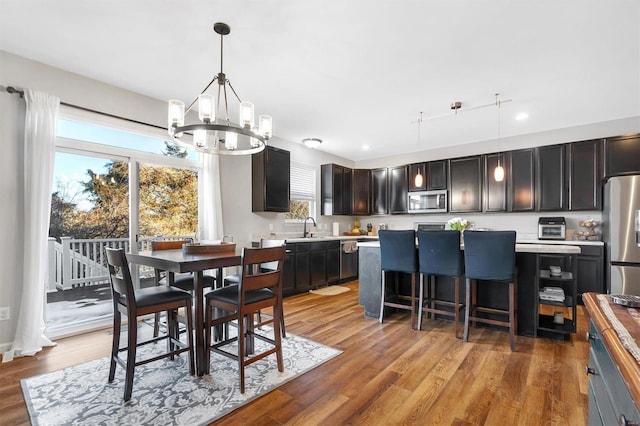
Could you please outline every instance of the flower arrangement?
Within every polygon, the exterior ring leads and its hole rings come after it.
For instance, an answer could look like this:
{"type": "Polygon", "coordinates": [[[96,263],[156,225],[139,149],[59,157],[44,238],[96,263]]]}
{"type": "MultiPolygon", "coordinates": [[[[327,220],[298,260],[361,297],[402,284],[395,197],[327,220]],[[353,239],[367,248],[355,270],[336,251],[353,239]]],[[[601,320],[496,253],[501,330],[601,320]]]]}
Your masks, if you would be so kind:
{"type": "Polygon", "coordinates": [[[448,228],[449,229],[453,230],[464,231],[469,226],[469,222],[465,219],[458,217],[454,217],[447,222],[448,228]]]}

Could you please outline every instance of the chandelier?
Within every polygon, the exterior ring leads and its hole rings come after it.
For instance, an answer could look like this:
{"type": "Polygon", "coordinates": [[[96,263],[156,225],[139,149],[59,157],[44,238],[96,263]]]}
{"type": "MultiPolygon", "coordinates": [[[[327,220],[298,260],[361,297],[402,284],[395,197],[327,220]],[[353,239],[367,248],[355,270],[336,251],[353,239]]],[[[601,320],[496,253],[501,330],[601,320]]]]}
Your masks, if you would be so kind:
{"type": "Polygon", "coordinates": [[[219,22],[213,25],[214,31],[220,35],[220,70],[207,85],[196,99],[185,109],[185,104],[178,100],[170,100],[168,107],[168,130],[174,141],[184,147],[204,153],[230,155],[244,155],[257,153],[264,150],[266,143],[272,135],[272,117],[265,115],[259,115],[257,126],[254,122],[254,105],[250,102],[242,102],[223,70],[223,38],[230,33],[230,28],[227,24],[219,22]],[[239,125],[230,122],[227,95],[227,84],[239,103],[239,125]],[[198,102],[198,113],[201,123],[185,125],[185,116],[198,102]],[[217,96],[205,93],[209,88],[217,80],[217,96]],[[224,118],[220,116],[220,109],[221,99],[224,103],[224,118]],[[185,133],[192,134],[192,140],[185,138],[181,139],[185,133]]]}

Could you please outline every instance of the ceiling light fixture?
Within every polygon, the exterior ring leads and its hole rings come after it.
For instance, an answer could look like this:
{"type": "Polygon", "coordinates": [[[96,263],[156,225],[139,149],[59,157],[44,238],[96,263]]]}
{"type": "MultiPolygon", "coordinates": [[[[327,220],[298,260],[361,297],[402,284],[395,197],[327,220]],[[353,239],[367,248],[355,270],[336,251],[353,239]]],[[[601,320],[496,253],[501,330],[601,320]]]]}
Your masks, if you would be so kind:
{"type": "Polygon", "coordinates": [[[322,142],[322,140],[318,138],[306,138],[302,140],[302,143],[307,147],[313,149],[318,148],[322,142]]]}
{"type": "MultiPolygon", "coordinates": [[[[450,111],[445,113],[428,116],[423,119],[427,120],[431,120],[447,116],[453,115],[457,115],[461,113],[489,107],[497,106],[498,105],[494,102],[489,103],[472,107],[464,107],[463,102],[459,101],[455,101],[450,104],[450,111]]],[[[504,103],[512,102],[511,98],[506,100],[502,100],[499,102],[504,103]]]]}
{"type": "MultiPolygon", "coordinates": [[[[502,153],[498,152],[498,163],[494,171],[494,178],[497,182],[501,182],[504,180],[505,172],[500,162],[500,157],[502,153]]],[[[498,109],[498,151],[500,151],[501,127],[501,113],[500,115],[501,102],[499,99],[499,93],[495,94],[496,99],[495,103],[498,109]]]]}
{"type": "Polygon", "coordinates": [[[177,100],[170,100],[168,111],[168,130],[174,141],[183,146],[203,153],[230,155],[242,155],[253,154],[264,150],[266,143],[272,135],[272,117],[265,115],[259,115],[257,126],[254,126],[254,105],[249,102],[242,102],[223,70],[223,38],[230,33],[230,27],[224,23],[218,22],[213,25],[214,31],[220,35],[220,72],[214,76],[197,98],[185,109],[184,102],[177,100]],[[227,84],[240,104],[239,125],[230,122],[227,97],[227,84]],[[201,123],[185,125],[185,116],[192,108],[198,101],[198,110],[201,123]],[[205,93],[216,80],[218,84],[217,96],[205,93]],[[221,119],[219,115],[221,96],[224,102],[225,117],[221,119]],[[191,141],[180,139],[186,133],[192,133],[193,137],[191,141]]]}

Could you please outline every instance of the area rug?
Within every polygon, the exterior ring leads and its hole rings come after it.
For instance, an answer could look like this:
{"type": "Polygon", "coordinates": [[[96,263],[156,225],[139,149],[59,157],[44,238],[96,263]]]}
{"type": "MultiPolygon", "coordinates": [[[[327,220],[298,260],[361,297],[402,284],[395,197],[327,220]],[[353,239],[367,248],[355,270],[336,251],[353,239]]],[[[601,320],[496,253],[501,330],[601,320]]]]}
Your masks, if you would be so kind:
{"type": "Polygon", "coordinates": [[[334,285],[326,287],[315,290],[310,290],[310,293],[318,295],[326,296],[330,296],[342,294],[350,291],[350,288],[342,286],[334,285]]]}
{"type": "MultiPolygon", "coordinates": [[[[188,357],[184,353],[173,361],[165,359],[136,367],[132,398],[127,403],[123,403],[124,383],[124,370],[118,365],[115,381],[108,383],[109,359],[105,358],[22,380],[21,385],[32,423],[38,425],[206,425],[340,354],[339,350],[288,333],[283,342],[284,372],[278,372],[275,355],[271,355],[245,368],[246,386],[245,394],[240,394],[237,362],[229,358],[213,353],[211,374],[199,378],[188,374],[188,357]]],[[[138,352],[141,357],[147,357],[155,351],[166,349],[166,342],[141,346],[138,352]]],[[[261,341],[256,338],[256,348],[260,350],[261,341]]],[[[267,329],[265,335],[272,334],[267,329]]]]}

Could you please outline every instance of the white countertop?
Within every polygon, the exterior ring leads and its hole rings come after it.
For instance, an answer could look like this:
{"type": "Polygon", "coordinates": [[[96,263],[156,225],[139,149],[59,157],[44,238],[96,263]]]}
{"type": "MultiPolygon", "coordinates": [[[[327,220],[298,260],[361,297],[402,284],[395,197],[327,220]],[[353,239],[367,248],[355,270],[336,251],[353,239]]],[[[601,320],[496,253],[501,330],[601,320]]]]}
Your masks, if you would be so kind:
{"type": "Polygon", "coordinates": [[[360,236],[317,236],[304,238],[300,237],[292,238],[284,238],[287,243],[310,242],[334,241],[337,240],[341,241],[346,240],[353,240],[364,239],[377,240],[379,236],[372,236],[362,235],[360,236]]]}
{"type": "MultiPolygon", "coordinates": [[[[534,244],[530,243],[516,243],[516,252],[535,253],[550,253],[573,254],[581,254],[581,248],[577,245],[550,244],[538,243],[534,244]]],[[[370,242],[359,242],[357,247],[368,247],[379,248],[380,245],[379,241],[372,241],[370,242]]]]}
{"type": "Polygon", "coordinates": [[[585,245],[600,246],[604,246],[604,242],[602,241],[573,240],[549,240],[527,239],[517,239],[517,243],[528,244],[534,244],[571,245],[585,245]]]}

